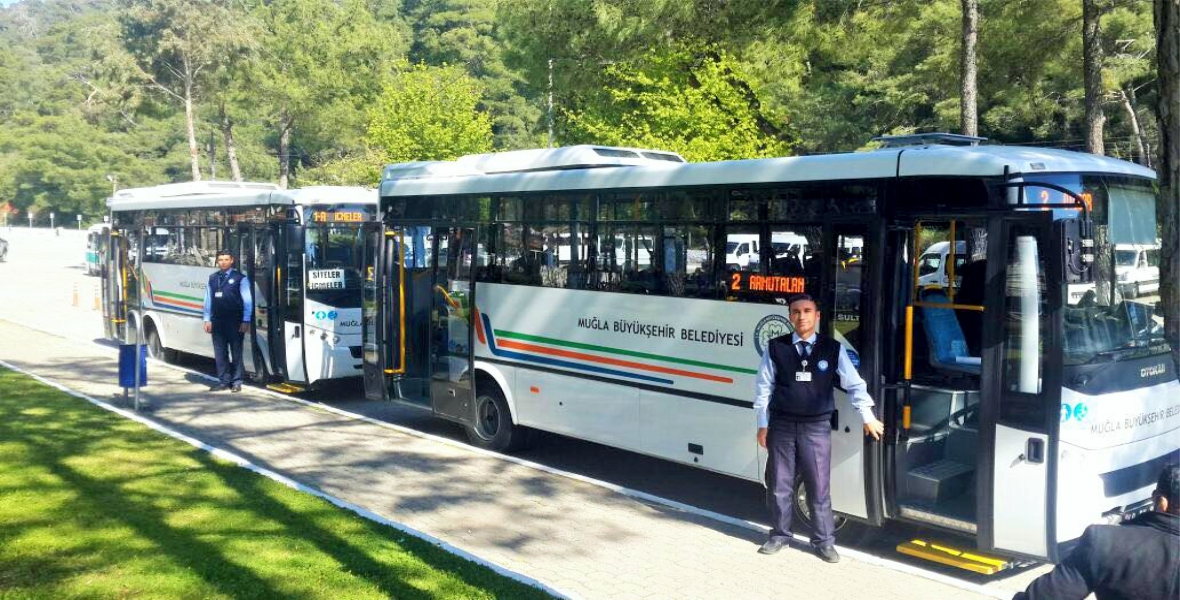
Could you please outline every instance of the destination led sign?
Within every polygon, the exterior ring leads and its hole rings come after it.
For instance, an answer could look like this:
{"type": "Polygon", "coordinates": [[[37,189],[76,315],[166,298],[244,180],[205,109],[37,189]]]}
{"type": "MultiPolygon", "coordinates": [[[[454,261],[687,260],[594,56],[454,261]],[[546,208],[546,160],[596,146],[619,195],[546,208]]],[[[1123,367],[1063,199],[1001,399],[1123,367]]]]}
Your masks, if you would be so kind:
{"type": "Polygon", "coordinates": [[[781,294],[799,294],[805,292],[805,277],[767,275],[745,272],[730,273],[730,290],[734,292],[751,292],[781,294]]]}
{"type": "Polygon", "coordinates": [[[365,213],[358,211],[314,211],[312,214],[312,219],[314,223],[361,223],[367,220],[365,213]]]}

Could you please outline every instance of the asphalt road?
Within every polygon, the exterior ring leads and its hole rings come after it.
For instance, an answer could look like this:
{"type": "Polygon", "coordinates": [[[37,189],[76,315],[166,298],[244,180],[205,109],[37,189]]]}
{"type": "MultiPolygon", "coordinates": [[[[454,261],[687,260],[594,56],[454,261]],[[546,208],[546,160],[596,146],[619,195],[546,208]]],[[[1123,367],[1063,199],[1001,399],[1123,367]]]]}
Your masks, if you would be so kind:
{"type": "MultiPolygon", "coordinates": [[[[48,230],[0,229],[0,237],[9,241],[9,261],[0,264],[0,318],[31,326],[76,340],[103,343],[101,315],[93,309],[99,278],[85,276],[83,265],[85,247],[84,232],[63,230],[58,236],[48,230]]],[[[540,434],[532,448],[516,453],[519,457],[557,469],[647,493],[754,523],[767,523],[762,485],[560,435],[540,434]]],[[[1049,569],[1044,566],[1030,566],[987,577],[906,557],[893,550],[898,543],[917,537],[930,540],[931,534],[896,522],[881,528],[850,522],[840,533],[837,542],[891,561],[947,575],[963,582],[978,584],[1005,593],[1023,589],[1036,575],[1049,569]]],[[[466,439],[460,426],[432,417],[421,409],[364,400],[359,379],[340,382],[311,393],[303,394],[302,398],[440,436],[460,440],[466,439]]],[[[179,359],[179,365],[208,373],[214,372],[212,359],[186,355],[179,359]]],[[[913,576],[898,572],[899,577],[913,576]]]]}

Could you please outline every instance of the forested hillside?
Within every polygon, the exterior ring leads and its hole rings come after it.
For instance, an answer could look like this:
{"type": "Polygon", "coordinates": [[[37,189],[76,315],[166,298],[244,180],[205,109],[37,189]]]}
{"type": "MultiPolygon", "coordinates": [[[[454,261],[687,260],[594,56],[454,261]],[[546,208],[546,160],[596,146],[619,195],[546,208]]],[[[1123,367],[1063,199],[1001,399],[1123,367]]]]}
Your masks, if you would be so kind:
{"type": "Polygon", "coordinates": [[[292,186],[319,183],[375,183],[381,165],[391,161],[451,158],[466,153],[586,142],[657,147],[702,160],[857,150],[875,135],[962,129],[962,39],[973,30],[977,134],[1002,142],[1085,149],[1096,115],[1103,152],[1151,165],[1158,141],[1152,3],[1148,0],[1084,0],[1092,9],[1084,18],[1081,0],[26,0],[0,10],[0,212],[24,224],[28,212],[47,224],[49,212],[96,219],[111,189],[210,178],[273,181],[292,186]],[[1091,81],[1091,126],[1087,126],[1085,64],[1097,69],[1091,81]],[[964,27],[964,9],[977,4],[975,28],[964,27]],[[1084,30],[1095,43],[1084,61],[1084,30]]]}

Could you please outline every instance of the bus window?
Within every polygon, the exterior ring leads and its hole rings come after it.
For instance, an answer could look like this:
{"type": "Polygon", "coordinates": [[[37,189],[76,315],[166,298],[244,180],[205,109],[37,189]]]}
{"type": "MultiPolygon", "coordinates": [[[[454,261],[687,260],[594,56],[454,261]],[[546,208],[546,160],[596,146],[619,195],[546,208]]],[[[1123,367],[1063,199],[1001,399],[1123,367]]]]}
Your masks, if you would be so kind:
{"type": "Polygon", "coordinates": [[[1044,266],[1042,254],[1039,249],[1035,229],[1013,228],[1008,255],[1007,280],[1005,286],[1005,300],[1003,378],[1004,389],[1018,394],[1005,395],[1000,407],[1001,422],[1029,427],[1039,430],[1043,429],[1045,421],[1045,405],[1037,395],[1042,391],[1042,378],[1046,307],[1044,266]]]}
{"type": "Polygon", "coordinates": [[[309,300],[335,308],[360,308],[362,275],[363,241],[361,228],[353,225],[308,226],[305,233],[305,241],[307,261],[307,296],[309,300]]]}
{"type": "Polygon", "coordinates": [[[851,349],[858,352],[860,347],[861,295],[863,271],[863,253],[864,241],[862,235],[838,235],[836,241],[835,296],[832,319],[835,329],[851,349]]]}
{"type": "Polygon", "coordinates": [[[658,293],[660,285],[657,280],[655,256],[655,228],[632,225],[600,224],[596,241],[598,288],[605,291],[647,294],[658,293]]]}
{"type": "Polygon", "coordinates": [[[717,297],[717,287],[713,272],[714,257],[712,232],[713,228],[709,226],[693,225],[679,225],[662,227],[662,253],[660,266],[663,277],[663,295],[705,298],[717,297]]]}

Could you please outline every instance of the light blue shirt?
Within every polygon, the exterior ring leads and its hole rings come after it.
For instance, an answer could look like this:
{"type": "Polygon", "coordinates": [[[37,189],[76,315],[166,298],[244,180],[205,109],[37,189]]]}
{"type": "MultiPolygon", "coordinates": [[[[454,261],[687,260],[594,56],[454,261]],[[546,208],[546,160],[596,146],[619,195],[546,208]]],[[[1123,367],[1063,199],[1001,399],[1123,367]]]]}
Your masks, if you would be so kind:
{"type": "MultiPolygon", "coordinates": [[[[837,368],[840,386],[847,394],[853,407],[858,411],[866,424],[876,420],[873,410],[875,403],[867,391],[867,385],[860,375],[848,354],[847,349],[841,343],[837,368]]],[[[776,375],[776,368],[768,350],[764,352],[755,382],[755,395],[754,406],[758,428],[768,428],[769,417],[768,409],[776,375]]],[[[800,338],[797,334],[792,333],[792,344],[796,345],[801,341],[806,341],[813,347],[817,336],[814,331],[807,339],[800,338]]]]}
{"type": "MultiPolygon", "coordinates": [[[[239,278],[239,291],[243,301],[243,312],[242,323],[251,323],[253,312],[252,286],[248,283],[248,278],[238,272],[239,278]]],[[[203,320],[206,322],[211,322],[212,307],[212,290],[207,286],[205,292],[203,307],[203,320]]],[[[224,273],[229,277],[237,271],[232,268],[224,273]]]]}

